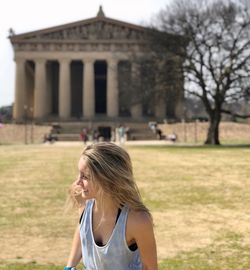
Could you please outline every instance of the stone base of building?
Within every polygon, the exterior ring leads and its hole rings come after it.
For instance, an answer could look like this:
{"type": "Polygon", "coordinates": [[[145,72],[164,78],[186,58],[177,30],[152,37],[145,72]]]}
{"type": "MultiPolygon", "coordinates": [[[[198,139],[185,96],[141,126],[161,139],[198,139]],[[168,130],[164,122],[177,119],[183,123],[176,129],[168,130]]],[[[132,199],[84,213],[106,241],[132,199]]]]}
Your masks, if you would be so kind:
{"type": "Polygon", "coordinates": [[[47,122],[43,122],[42,124],[51,126],[51,134],[59,141],[77,141],[81,140],[81,133],[83,132],[87,134],[89,141],[103,141],[118,141],[118,130],[121,126],[124,128],[126,140],[154,140],[158,139],[157,133],[151,130],[148,123],[154,121],[155,123],[155,119],[148,118],[146,122],[144,118],[143,120],[131,121],[131,119],[125,119],[118,118],[114,120],[108,119],[102,121],[96,119],[92,121],[69,121],[47,122]]]}

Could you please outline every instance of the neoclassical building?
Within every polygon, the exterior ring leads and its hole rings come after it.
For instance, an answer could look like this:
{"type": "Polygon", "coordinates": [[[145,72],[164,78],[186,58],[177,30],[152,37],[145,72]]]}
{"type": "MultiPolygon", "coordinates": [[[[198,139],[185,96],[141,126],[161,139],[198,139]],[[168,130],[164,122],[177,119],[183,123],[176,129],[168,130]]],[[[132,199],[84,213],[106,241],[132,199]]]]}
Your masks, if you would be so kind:
{"type": "MultiPolygon", "coordinates": [[[[22,34],[10,33],[10,38],[14,51],[14,58],[16,65],[15,99],[13,116],[16,121],[21,121],[27,116],[41,121],[45,120],[70,121],[75,119],[88,120],[93,120],[99,117],[113,120],[124,116],[133,119],[143,119],[143,117],[152,116],[158,119],[163,119],[169,114],[172,118],[179,115],[183,96],[182,83],[177,88],[173,89],[168,101],[161,98],[153,105],[144,103],[138,99],[134,102],[129,102],[133,97],[133,91],[132,87],[133,75],[138,68],[138,64],[132,59],[149,53],[149,47],[145,36],[146,28],[106,17],[101,7],[96,17],[63,25],[22,34]]],[[[147,73],[141,76],[148,76],[147,73]]]]}

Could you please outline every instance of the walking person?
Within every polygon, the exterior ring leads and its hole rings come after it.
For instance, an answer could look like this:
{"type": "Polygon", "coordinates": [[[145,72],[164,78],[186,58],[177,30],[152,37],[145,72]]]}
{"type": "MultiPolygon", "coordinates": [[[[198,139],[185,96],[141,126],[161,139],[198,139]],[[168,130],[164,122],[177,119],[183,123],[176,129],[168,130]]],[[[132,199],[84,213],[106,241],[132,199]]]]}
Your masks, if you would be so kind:
{"type": "Polygon", "coordinates": [[[126,135],[125,131],[125,127],[122,125],[120,125],[118,129],[119,143],[124,144],[125,140],[125,133],[126,135]]]}
{"type": "Polygon", "coordinates": [[[151,214],[142,201],[137,187],[133,177],[132,166],[130,158],[127,152],[121,147],[109,142],[99,142],[85,147],[78,164],[79,174],[77,179],[71,187],[71,196],[76,205],[78,205],[81,215],[79,223],[76,229],[69,258],[65,270],[74,270],[82,258],[86,270],[127,270],[131,269],[140,270],[157,270],[157,260],[156,247],[151,214]]]}
{"type": "Polygon", "coordinates": [[[88,135],[86,127],[85,129],[84,127],[80,133],[80,137],[84,144],[86,145],[86,144],[88,140],[88,135]]]}

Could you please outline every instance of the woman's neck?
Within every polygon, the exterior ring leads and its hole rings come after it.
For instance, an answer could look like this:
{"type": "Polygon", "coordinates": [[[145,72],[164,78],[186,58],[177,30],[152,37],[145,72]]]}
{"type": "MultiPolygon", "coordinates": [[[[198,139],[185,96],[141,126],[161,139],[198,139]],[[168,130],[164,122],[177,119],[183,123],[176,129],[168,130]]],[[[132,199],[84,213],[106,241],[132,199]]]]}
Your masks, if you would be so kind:
{"type": "Polygon", "coordinates": [[[95,200],[94,209],[95,212],[102,213],[103,218],[104,217],[107,216],[114,215],[114,213],[117,213],[118,208],[117,206],[111,198],[107,196],[105,196],[101,199],[96,198],[95,200]]]}

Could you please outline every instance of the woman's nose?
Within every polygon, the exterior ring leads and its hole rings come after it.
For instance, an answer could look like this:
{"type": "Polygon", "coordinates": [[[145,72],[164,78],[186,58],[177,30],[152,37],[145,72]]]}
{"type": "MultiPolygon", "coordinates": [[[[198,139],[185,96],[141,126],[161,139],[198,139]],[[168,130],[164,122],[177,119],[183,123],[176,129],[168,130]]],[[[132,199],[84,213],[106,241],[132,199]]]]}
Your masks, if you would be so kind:
{"type": "Polygon", "coordinates": [[[79,177],[76,181],[76,184],[79,185],[82,183],[82,182],[80,178],[79,177]]]}

